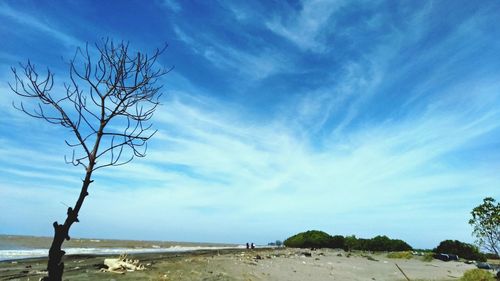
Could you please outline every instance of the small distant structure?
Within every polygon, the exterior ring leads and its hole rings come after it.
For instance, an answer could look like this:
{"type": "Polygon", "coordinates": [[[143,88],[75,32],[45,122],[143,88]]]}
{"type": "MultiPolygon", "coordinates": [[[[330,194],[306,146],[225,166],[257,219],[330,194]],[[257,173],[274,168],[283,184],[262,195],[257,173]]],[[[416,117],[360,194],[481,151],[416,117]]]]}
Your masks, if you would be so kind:
{"type": "Polygon", "coordinates": [[[283,241],[277,240],[274,242],[270,242],[266,245],[271,246],[281,247],[283,243],[281,242],[283,241]]]}
{"type": "Polygon", "coordinates": [[[490,270],[493,269],[491,265],[489,263],[483,262],[479,262],[476,264],[477,268],[482,269],[490,270]]]}
{"type": "Polygon", "coordinates": [[[444,261],[458,261],[459,259],[458,255],[452,254],[438,253],[440,254],[436,254],[433,256],[436,260],[437,259],[444,261]]]}

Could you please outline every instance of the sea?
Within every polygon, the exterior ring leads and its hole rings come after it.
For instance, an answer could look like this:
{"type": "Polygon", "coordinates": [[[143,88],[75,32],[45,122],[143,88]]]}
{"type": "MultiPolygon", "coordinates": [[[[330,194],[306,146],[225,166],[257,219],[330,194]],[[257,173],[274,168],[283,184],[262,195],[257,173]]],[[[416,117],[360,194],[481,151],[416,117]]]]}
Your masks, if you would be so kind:
{"type": "MultiPolygon", "coordinates": [[[[169,241],[150,241],[128,240],[100,239],[80,239],[79,238],[66,241],[63,245],[63,249],[67,255],[113,255],[143,253],[162,253],[187,252],[201,250],[235,249],[244,248],[244,245],[230,244],[206,243],[175,242],[169,241]]],[[[47,257],[52,238],[46,237],[9,235],[0,235],[0,261],[43,257],[47,257]]]]}

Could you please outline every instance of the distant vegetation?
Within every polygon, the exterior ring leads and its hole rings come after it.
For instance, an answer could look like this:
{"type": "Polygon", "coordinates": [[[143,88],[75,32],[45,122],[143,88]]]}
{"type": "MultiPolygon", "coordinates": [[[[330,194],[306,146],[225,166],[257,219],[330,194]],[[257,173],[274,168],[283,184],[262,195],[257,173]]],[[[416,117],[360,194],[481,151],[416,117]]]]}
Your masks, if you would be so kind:
{"type": "Polygon", "coordinates": [[[445,240],[440,243],[432,252],[439,253],[454,254],[462,258],[470,260],[482,261],[486,261],[486,256],[478,251],[480,250],[476,246],[456,240],[445,240]]]}
{"type": "Polygon", "coordinates": [[[410,259],[414,256],[413,255],[411,251],[400,251],[396,252],[392,252],[387,254],[388,259],[389,258],[396,259],[410,259]]]}
{"type": "Polygon", "coordinates": [[[370,239],[356,238],[354,235],[346,237],[346,239],[348,242],[346,246],[348,250],[357,250],[380,251],[409,251],[413,248],[403,240],[395,239],[391,239],[386,236],[380,236],[380,235],[370,239]]]}
{"type": "Polygon", "coordinates": [[[431,252],[425,252],[421,259],[421,260],[425,262],[429,262],[433,260],[433,253],[431,252]]]}
{"type": "Polygon", "coordinates": [[[284,241],[284,245],[288,247],[299,248],[332,248],[333,237],[322,231],[313,230],[309,231],[303,232],[290,237],[284,241]]]}
{"type": "MultiPolygon", "coordinates": [[[[288,238],[283,243],[286,247],[299,248],[331,248],[342,249],[346,251],[358,250],[365,251],[382,251],[393,252],[387,255],[390,258],[412,258],[412,247],[404,241],[399,239],[392,239],[386,236],[377,236],[370,239],[358,238],[353,235],[344,237],[340,235],[333,236],[325,232],[317,230],[312,230],[299,233],[288,238]]],[[[430,250],[423,251],[419,251],[422,256],[422,260],[429,261],[433,259],[433,253],[453,254],[463,259],[472,260],[483,262],[487,260],[487,256],[479,251],[477,246],[456,240],[444,240],[430,252],[430,250]]]]}
{"type": "Polygon", "coordinates": [[[354,235],[345,237],[338,235],[332,236],[325,232],[316,230],[309,230],[311,231],[302,232],[290,237],[284,241],[284,245],[288,247],[301,248],[338,248],[346,250],[388,251],[407,251],[412,250],[412,247],[404,241],[396,239],[391,239],[386,236],[377,236],[371,239],[356,238],[354,235]]]}

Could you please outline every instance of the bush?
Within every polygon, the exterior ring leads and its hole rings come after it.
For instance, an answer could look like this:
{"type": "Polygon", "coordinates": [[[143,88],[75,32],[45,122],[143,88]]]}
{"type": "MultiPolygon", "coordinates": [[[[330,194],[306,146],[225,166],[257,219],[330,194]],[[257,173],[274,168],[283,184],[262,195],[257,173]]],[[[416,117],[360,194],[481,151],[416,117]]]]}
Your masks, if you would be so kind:
{"type": "Polygon", "coordinates": [[[493,275],[489,272],[481,269],[472,269],[466,271],[460,281],[495,281],[495,279],[493,275]]]}
{"type": "Polygon", "coordinates": [[[433,260],[433,253],[431,252],[426,252],[422,258],[422,261],[427,262],[429,262],[433,260]]]}
{"type": "Polygon", "coordinates": [[[284,245],[288,247],[301,248],[325,248],[329,247],[332,243],[332,237],[328,234],[322,231],[312,230],[310,231],[302,232],[290,237],[284,241],[284,245]]]}
{"type": "Polygon", "coordinates": [[[387,254],[388,259],[389,258],[396,259],[410,259],[414,256],[413,255],[410,251],[401,251],[397,252],[392,252],[387,254]]]}
{"type": "Polygon", "coordinates": [[[436,253],[441,253],[458,255],[461,259],[462,258],[470,260],[474,260],[483,262],[486,261],[486,257],[484,254],[480,253],[477,247],[473,245],[455,240],[445,240],[440,243],[433,251],[436,253]]]}

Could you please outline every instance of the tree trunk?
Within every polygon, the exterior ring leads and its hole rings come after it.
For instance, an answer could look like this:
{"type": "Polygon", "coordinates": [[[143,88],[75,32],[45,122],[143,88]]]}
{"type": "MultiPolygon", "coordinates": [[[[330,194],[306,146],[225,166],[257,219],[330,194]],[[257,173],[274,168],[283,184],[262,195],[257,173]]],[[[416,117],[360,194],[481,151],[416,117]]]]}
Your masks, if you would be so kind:
{"type": "Polygon", "coordinates": [[[70,240],[69,231],[72,224],[79,221],[78,218],[78,214],[85,198],[88,194],[87,189],[92,182],[91,177],[93,166],[93,164],[88,167],[79,197],[74,208],[69,207],[67,213],[67,217],[63,225],[58,224],[56,220],[53,224],[54,230],[54,237],[49,252],[49,256],[47,268],[49,275],[41,279],[44,281],[61,281],[64,270],[64,263],[61,261],[65,253],[61,248],[64,240],[70,240]]]}

